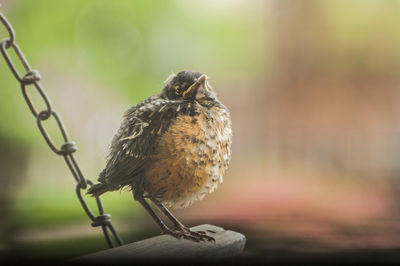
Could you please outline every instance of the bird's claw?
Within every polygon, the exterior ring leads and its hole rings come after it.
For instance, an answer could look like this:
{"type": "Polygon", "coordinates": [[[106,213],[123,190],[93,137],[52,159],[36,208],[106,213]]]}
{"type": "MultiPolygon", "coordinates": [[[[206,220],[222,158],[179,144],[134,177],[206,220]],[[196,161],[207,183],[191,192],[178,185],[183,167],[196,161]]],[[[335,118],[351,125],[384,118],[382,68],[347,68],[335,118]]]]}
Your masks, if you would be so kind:
{"type": "Polygon", "coordinates": [[[164,229],[163,232],[164,234],[168,234],[173,236],[177,238],[182,238],[190,240],[197,242],[202,241],[211,241],[215,242],[215,240],[213,237],[209,236],[203,231],[193,231],[186,227],[183,227],[176,230],[164,229]]]}

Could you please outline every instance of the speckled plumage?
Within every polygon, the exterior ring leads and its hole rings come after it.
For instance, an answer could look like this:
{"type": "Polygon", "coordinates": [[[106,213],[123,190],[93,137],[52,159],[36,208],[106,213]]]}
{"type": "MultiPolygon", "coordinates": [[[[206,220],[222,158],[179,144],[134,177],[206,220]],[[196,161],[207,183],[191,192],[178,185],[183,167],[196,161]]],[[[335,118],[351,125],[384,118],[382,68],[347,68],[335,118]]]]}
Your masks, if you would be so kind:
{"type": "Polygon", "coordinates": [[[99,175],[99,183],[91,187],[87,193],[97,196],[107,191],[117,190],[129,186],[137,196],[149,198],[173,208],[185,207],[202,198],[208,193],[214,191],[223,178],[231,157],[230,149],[232,132],[229,111],[216,97],[205,76],[198,72],[182,71],[176,75],[172,75],[167,79],[162,92],[147,99],[130,108],[125,114],[122,124],[112,141],[106,167],[99,175]]]}
{"type": "Polygon", "coordinates": [[[168,207],[177,208],[186,207],[195,201],[204,197],[206,193],[214,191],[219,183],[222,183],[224,173],[227,168],[230,158],[231,131],[230,126],[229,114],[225,108],[219,104],[209,108],[203,106],[195,102],[194,107],[194,115],[180,115],[176,117],[160,140],[158,147],[159,152],[155,155],[151,167],[144,173],[144,177],[142,181],[144,190],[152,197],[156,198],[167,205],[168,207]]]}

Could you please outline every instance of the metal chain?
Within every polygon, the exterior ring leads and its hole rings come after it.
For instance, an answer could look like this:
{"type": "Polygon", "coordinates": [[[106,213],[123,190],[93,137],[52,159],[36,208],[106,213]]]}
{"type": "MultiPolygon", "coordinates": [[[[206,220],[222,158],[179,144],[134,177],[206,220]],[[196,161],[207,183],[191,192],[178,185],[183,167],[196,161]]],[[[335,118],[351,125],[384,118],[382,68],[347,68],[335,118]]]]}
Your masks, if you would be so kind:
{"type": "Polygon", "coordinates": [[[119,246],[124,244],[111,222],[111,215],[104,213],[103,205],[99,197],[95,197],[99,212],[97,217],[88,206],[82,194],[82,190],[86,189],[88,184],[92,186],[92,182],[84,177],[73,155],[72,154],[78,149],[75,142],[69,140],[69,136],[60,116],[53,108],[50,100],[46,92],[41,86],[39,82],[41,77],[37,70],[32,70],[28,62],[24,56],[21,50],[15,41],[15,32],[11,25],[2,12],[0,12],[0,21],[8,32],[9,37],[0,41],[0,51],[4,58],[12,73],[21,86],[22,93],[30,110],[35,118],[39,129],[46,142],[52,151],[58,155],[63,156],[68,167],[77,183],[76,188],[76,194],[85,212],[92,222],[91,225],[95,227],[101,226],[103,232],[106,240],[110,248],[115,246],[110,235],[110,231],[119,246]],[[51,119],[53,117],[57,124],[64,141],[60,148],[55,145],[44,125],[44,121],[51,119]],[[41,97],[46,107],[45,110],[38,111],[32,101],[28,93],[29,86],[34,87],[41,97]],[[8,52],[11,47],[26,72],[23,76],[20,74],[14,64],[8,52]]]}

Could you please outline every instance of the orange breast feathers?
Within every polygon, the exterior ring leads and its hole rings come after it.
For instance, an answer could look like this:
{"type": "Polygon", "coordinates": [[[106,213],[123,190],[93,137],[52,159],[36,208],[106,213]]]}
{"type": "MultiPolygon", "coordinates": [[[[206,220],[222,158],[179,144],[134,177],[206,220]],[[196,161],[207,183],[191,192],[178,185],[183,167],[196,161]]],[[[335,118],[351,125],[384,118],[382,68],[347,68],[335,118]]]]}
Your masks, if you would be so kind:
{"type": "Polygon", "coordinates": [[[153,164],[144,175],[143,182],[143,186],[146,193],[158,199],[168,207],[177,208],[181,208],[186,207],[191,204],[196,200],[201,199],[208,193],[214,191],[219,183],[222,183],[224,173],[228,166],[231,156],[230,148],[232,135],[230,117],[228,112],[225,108],[217,107],[213,107],[207,110],[200,108],[195,116],[184,115],[178,116],[170,126],[161,139],[154,160],[153,164]]]}

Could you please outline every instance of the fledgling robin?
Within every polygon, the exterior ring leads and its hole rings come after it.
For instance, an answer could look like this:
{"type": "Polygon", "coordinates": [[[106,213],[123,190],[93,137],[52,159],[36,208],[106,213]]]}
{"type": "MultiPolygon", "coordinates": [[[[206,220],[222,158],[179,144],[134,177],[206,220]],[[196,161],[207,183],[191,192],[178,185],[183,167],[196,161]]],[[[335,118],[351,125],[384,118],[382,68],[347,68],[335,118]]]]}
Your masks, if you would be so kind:
{"type": "Polygon", "coordinates": [[[127,110],[122,123],[112,141],[106,166],[99,176],[99,183],[89,188],[88,193],[96,197],[108,191],[118,190],[127,187],[131,188],[135,200],[141,203],[160,227],[163,233],[196,241],[203,240],[215,240],[204,232],[195,232],[186,227],[171,214],[166,207],[181,208],[189,206],[196,200],[202,199],[206,194],[214,191],[219,183],[221,183],[231,157],[230,149],[232,136],[230,115],[228,109],[218,100],[205,75],[198,72],[182,71],[168,77],[160,94],[154,95],[127,110]],[[172,222],[175,228],[171,229],[157,216],[144,198],[150,199],[172,222]]]}

